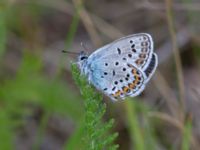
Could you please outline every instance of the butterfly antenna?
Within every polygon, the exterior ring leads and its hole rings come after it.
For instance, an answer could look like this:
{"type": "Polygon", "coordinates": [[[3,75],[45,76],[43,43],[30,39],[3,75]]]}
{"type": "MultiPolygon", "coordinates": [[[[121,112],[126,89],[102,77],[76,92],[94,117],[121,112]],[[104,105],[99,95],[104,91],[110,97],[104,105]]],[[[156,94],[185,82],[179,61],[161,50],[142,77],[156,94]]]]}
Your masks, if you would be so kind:
{"type": "Polygon", "coordinates": [[[76,55],[81,54],[77,52],[65,51],[67,50],[62,50],[63,53],[73,54],[76,55]]]}

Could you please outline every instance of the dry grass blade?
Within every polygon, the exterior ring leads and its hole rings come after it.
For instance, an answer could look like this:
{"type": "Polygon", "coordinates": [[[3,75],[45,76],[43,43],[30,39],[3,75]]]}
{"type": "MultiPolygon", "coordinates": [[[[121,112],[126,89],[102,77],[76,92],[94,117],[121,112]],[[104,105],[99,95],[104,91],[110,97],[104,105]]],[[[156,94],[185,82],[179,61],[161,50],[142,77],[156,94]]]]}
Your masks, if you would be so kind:
{"type": "MultiPolygon", "coordinates": [[[[154,117],[165,121],[169,123],[175,127],[180,130],[181,134],[182,133],[184,129],[184,125],[181,123],[183,122],[181,122],[176,119],[172,117],[167,114],[159,112],[151,112],[147,114],[150,116],[148,117],[154,117]]],[[[195,150],[195,148],[199,148],[200,146],[196,139],[195,135],[193,134],[192,133],[191,140],[191,145],[195,150]]]]}
{"type": "MultiPolygon", "coordinates": [[[[172,1],[170,0],[165,0],[166,2],[166,11],[168,26],[170,33],[170,34],[172,41],[172,47],[174,55],[174,57],[177,73],[178,85],[179,91],[179,95],[180,101],[182,112],[184,112],[185,108],[185,102],[184,85],[184,80],[182,68],[181,60],[178,48],[176,36],[175,29],[173,21],[172,12],[172,1]]],[[[182,119],[183,121],[184,115],[184,114],[183,114],[182,119]]]]}
{"type": "MultiPolygon", "coordinates": [[[[173,54],[171,40],[167,40],[162,46],[157,49],[157,53],[159,57],[159,64],[166,63],[170,59],[173,54]]],[[[189,29],[183,28],[182,28],[177,31],[177,43],[180,50],[180,51],[184,51],[185,50],[184,47],[186,45],[190,42],[191,36],[191,35],[188,30],[189,29]]]]}
{"type": "Polygon", "coordinates": [[[84,7],[83,1],[81,0],[73,0],[73,2],[75,6],[76,10],[77,9],[81,19],[86,29],[89,34],[91,39],[96,46],[98,46],[102,45],[101,39],[100,38],[97,32],[89,14],[84,7]]]}
{"type": "MultiPolygon", "coordinates": [[[[90,14],[90,20],[92,19],[95,26],[97,29],[108,37],[112,39],[116,39],[123,36],[125,35],[117,29],[117,28],[108,23],[101,18],[91,13],[90,14]]],[[[68,2],[60,0],[59,3],[52,1],[51,1],[47,3],[46,0],[41,0],[43,1],[34,1],[38,4],[46,6],[68,14],[73,15],[75,14],[75,10],[73,9],[73,5],[68,2]]],[[[97,32],[98,31],[95,31],[95,36],[97,32]]],[[[89,13],[87,12],[86,12],[87,14],[89,13]]],[[[85,19],[81,20],[84,21],[84,20],[85,19]]],[[[100,38],[98,37],[97,37],[98,39],[100,38]]],[[[87,28],[87,23],[86,26],[87,28]]]]}
{"type": "Polygon", "coordinates": [[[91,16],[94,21],[94,23],[97,29],[108,37],[114,40],[115,39],[125,36],[124,35],[123,33],[118,30],[120,29],[118,29],[105,21],[99,17],[93,14],[91,14],[91,16]]]}
{"type": "MultiPolygon", "coordinates": [[[[200,3],[196,2],[198,3],[184,4],[178,3],[174,3],[173,7],[175,10],[179,10],[194,11],[199,11],[200,9],[200,3]]],[[[144,2],[135,7],[140,8],[142,8],[156,10],[166,10],[166,6],[163,5],[163,3],[156,2],[154,3],[150,2],[152,3],[148,2],[144,2]]]]}
{"type": "Polygon", "coordinates": [[[179,114],[180,114],[178,105],[177,100],[170,88],[166,81],[160,72],[157,70],[155,75],[156,81],[154,79],[154,83],[157,88],[162,96],[165,98],[167,106],[168,106],[168,108],[172,114],[172,116],[173,116],[178,119],[179,118],[179,114]]]}
{"type": "Polygon", "coordinates": [[[155,117],[165,121],[169,123],[177,128],[178,128],[181,132],[184,128],[181,122],[176,119],[173,117],[165,113],[157,112],[150,112],[148,113],[149,117],[155,117]]]}

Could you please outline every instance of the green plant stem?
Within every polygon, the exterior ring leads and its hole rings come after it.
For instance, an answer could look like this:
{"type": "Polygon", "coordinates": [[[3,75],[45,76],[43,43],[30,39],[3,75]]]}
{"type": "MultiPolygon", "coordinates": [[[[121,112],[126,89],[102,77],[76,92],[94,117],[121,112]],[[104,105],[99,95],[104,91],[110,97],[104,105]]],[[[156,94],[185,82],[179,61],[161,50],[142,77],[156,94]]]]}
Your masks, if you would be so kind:
{"type": "Polygon", "coordinates": [[[182,142],[182,144],[181,149],[184,150],[189,150],[190,149],[190,145],[192,134],[192,120],[190,116],[187,118],[187,119],[185,124],[182,139],[183,137],[182,142]]]}
{"type": "MultiPolygon", "coordinates": [[[[72,21],[69,28],[67,36],[65,42],[65,49],[68,49],[66,50],[70,49],[74,38],[78,27],[80,18],[78,14],[78,12],[76,12],[73,17],[72,20],[72,21]]],[[[58,69],[57,76],[59,78],[61,77],[59,76],[62,72],[62,68],[64,68],[64,64],[66,63],[64,63],[66,60],[66,55],[63,55],[63,57],[61,57],[60,66],[62,66],[58,69]]],[[[62,53],[62,51],[59,52],[62,53]]],[[[73,50],[68,50],[71,51],[73,50]]]]}
{"type": "Polygon", "coordinates": [[[40,146],[45,133],[45,129],[47,125],[49,117],[50,116],[49,113],[44,113],[44,115],[42,117],[39,127],[36,138],[36,141],[34,145],[33,150],[40,150],[40,146]]]}
{"type": "Polygon", "coordinates": [[[130,134],[132,142],[133,144],[134,142],[134,146],[136,150],[145,150],[144,140],[142,136],[139,124],[137,120],[137,116],[135,111],[135,107],[136,109],[134,102],[132,100],[128,100],[124,103],[127,115],[127,118],[129,126],[130,134]]]}
{"type": "Polygon", "coordinates": [[[7,36],[6,31],[6,12],[3,8],[3,10],[0,10],[0,60],[2,56],[5,51],[6,41],[7,37],[5,36],[7,36]]]}
{"type": "Polygon", "coordinates": [[[78,12],[76,12],[72,19],[72,22],[68,31],[69,31],[67,35],[65,45],[66,43],[65,47],[66,49],[70,48],[72,44],[72,40],[73,40],[77,30],[79,23],[79,19],[80,21],[79,17],[80,18],[78,14],[78,12]]]}

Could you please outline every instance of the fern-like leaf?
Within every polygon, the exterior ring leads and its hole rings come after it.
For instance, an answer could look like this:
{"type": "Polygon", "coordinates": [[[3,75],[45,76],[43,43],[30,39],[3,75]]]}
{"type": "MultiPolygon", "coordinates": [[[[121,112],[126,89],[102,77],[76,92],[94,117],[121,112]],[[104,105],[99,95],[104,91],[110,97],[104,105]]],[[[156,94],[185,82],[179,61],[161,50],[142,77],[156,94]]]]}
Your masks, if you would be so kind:
{"type": "Polygon", "coordinates": [[[89,150],[100,150],[105,149],[114,150],[118,148],[118,145],[113,144],[113,142],[116,138],[118,134],[117,133],[111,134],[110,135],[109,130],[113,127],[114,123],[114,119],[110,119],[110,121],[102,123],[102,118],[106,111],[106,106],[103,102],[102,99],[102,95],[96,92],[95,91],[91,85],[89,85],[85,77],[80,74],[79,70],[76,65],[77,64],[72,64],[72,73],[77,85],[79,86],[82,95],[84,99],[85,111],[85,117],[84,128],[85,128],[84,132],[82,139],[83,139],[84,149],[89,150]]]}

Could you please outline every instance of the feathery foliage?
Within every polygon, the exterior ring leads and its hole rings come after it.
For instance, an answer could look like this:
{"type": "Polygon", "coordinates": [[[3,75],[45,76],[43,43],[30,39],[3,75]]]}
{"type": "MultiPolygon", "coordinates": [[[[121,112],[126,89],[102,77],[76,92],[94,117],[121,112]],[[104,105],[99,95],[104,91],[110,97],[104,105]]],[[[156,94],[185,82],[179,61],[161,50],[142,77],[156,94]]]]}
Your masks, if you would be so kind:
{"type": "Polygon", "coordinates": [[[72,70],[73,76],[78,86],[80,87],[81,93],[84,99],[85,112],[84,129],[84,133],[82,138],[84,147],[83,149],[90,150],[101,150],[103,149],[114,150],[118,148],[118,145],[112,144],[112,143],[115,139],[117,137],[117,133],[110,134],[108,131],[112,128],[114,124],[114,120],[112,119],[106,122],[102,122],[102,118],[105,113],[106,109],[106,105],[103,103],[101,94],[95,92],[93,88],[89,85],[86,79],[80,73],[76,65],[72,63],[72,70]]]}

